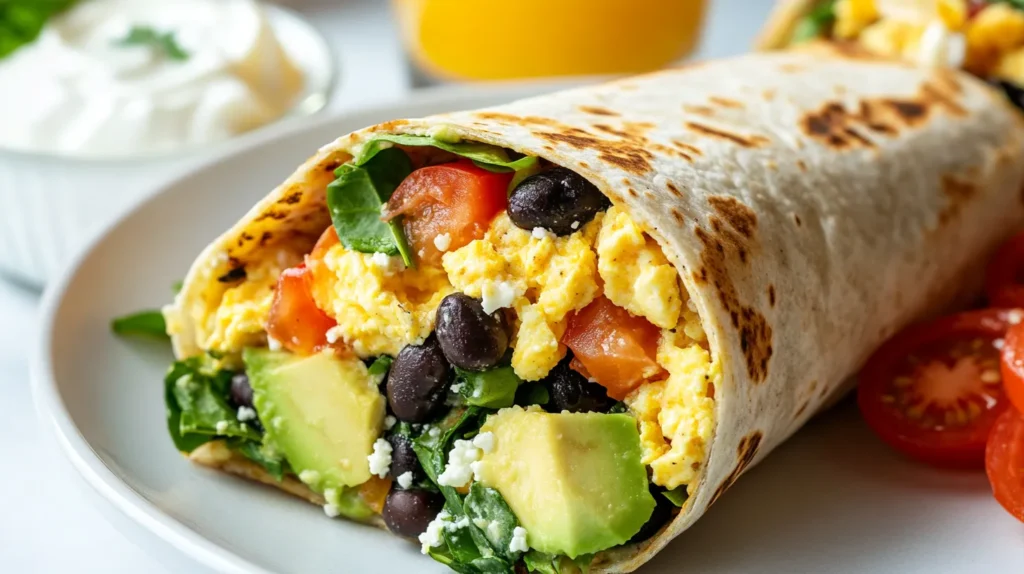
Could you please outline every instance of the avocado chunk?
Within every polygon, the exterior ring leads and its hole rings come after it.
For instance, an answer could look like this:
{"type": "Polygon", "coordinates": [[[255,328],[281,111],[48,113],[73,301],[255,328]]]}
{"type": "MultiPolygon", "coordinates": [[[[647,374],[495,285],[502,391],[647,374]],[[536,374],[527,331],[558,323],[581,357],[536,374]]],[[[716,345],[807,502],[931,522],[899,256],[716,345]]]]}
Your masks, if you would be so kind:
{"type": "Polygon", "coordinates": [[[641,462],[641,449],[636,420],[625,414],[577,413],[547,413],[536,407],[502,409],[488,418],[480,431],[493,433],[494,447],[481,457],[476,476],[481,483],[499,491],[528,533],[528,543],[531,548],[550,554],[564,554],[571,558],[600,551],[627,542],[649,520],[656,503],[650,493],[645,467],[641,462]]]}
{"type": "Polygon", "coordinates": [[[343,499],[347,488],[365,483],[371,477],[367,458],[373,451],[373,444],[380,434],[385,413],[384,399],[364,364],[356,358],[341,358],[323,352],[306,357],[260,349],[245,349],[243,358],[254,394],[254,404],[266,431],[265,439],[281,451],[300,479],[314,490],[328,495],[328,502],[337,505],[339,496],[343,499]]]}

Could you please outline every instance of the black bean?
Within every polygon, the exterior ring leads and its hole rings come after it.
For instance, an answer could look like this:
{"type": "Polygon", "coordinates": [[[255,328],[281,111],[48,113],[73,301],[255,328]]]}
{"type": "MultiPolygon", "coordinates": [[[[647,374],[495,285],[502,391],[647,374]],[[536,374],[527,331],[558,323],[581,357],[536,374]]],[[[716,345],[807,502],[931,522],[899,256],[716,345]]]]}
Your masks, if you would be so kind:
{"type": "Polygon", "coordinates": [[[500,309],[491,314],[485,313],[480,301],[461,293],[454,293],[444,298],[438,308],[436,318],[436,334],[444,355],[450,363],[462,369],[480,371],[496,366],[501,360],[508,347],[509,340],[507,319],[500,309]]]}
{"type": "Polygon", "coordinates": [[[593,219],[596,214],[609,208],[611,202],[590,182],[578,174],[566,168],[556,167],[525,179],[515,188],[509,198],[508,213],[511,220],[518,227],[529,230],[539,227],[546,229],[560,236],[569,235],[593,219]]]}
{"type": "Polygon", "coordinates": [[[233,376],[231,380],[230,391],[230,398],[235,407],[245,406],[243,407],[253,408],[253,391],[250,384],[248,376],[244,373],[240,373],[233,376]]]}
{"type": "Polygon", "coordinates": [[[443,406],[449,375],[449,368],[436,337],[432,335],[421,345],[409,345],[402,349],[394,361],[388,374],[386,387],[389,406],[399,420],[416,423],[426,422],[443,406]]]}
{"type": "Polygon", "coordinates": [[[428,525],[443,508],[444,500],[440,494],[420,489],[412,489],[404,490],[392,489],[385,500],[382,515],[384,522],[391,532],[403,537],[414,538],[425,531],[428,525]]]}
{"type": "Polygon", "coordinates": [[[663,525],[670,521],[678,508],[663,495],[657,487],[651,484],[650,491],[655,500],[656,505],[649,519],[640,529],[628,542],[635,543],[647,540],[659,531],[663,525]]]}
{"type": "Polygon", "coordinates": [[[421,467],[419,463],[418,458],[412,446],[412,442],[407,436],[398,434],[393,434],[387,438],[392,447],[391,463],[389,471],[390,475],[397,480],[397,478],[407,472],[411,472],[414,482],[420,481],[423,477],[421,467]]]}
{"type": "Polygon", "coordinates": [[[573,412],[608,412],[617,402],[608,396],[605,388],[598,384],[590,382],[582,375],[569,367],[572,356],[570,352],[564,359],[557,364],[545,378],[544,383],[550,388],[551,400],[547,407],[554,412],[568,411],[573,412]]]}

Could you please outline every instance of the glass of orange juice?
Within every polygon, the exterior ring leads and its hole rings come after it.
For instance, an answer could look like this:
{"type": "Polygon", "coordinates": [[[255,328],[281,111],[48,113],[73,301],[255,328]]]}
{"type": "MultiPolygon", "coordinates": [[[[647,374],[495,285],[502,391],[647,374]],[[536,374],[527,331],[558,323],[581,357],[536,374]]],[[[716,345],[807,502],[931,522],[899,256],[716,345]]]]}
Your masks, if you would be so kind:
{"type": "Polygon", "coordinates": [[[405,43],[416,62],[431,76],[453,80],[495,80],[533,77],[638,73],[663,67],[688,55],[697,44],[706,0],[392,0],[405,43]]]}

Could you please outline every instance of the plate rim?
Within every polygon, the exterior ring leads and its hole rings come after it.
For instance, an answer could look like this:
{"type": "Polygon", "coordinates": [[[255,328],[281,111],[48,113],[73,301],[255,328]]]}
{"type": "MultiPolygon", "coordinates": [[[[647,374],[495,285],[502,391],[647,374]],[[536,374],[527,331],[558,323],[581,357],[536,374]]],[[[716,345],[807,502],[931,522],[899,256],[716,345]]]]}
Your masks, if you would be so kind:
{"type": "Polygon", "coordinates": [[[257,134],[243,145],[220,151],[202,162],[188,167],[170,179],[145,191],[118,216],[105,225],[76,253],[58,277],[46,287],[39,306],[38,327],[29,366],[31,394],[37,418],[54,436],[60,451],[91,489],[116,510],[183,555],[217,572],[273,574],[238,554],[212,541],[166,513],[132,488],[105,464],[75,423],[58,389],[52,357],[56,318],[71,285],[83,269],[87,260],[115,229],[126,223],[159,197],[180,186],[182,182],[227,160],[327,123],[340,123],[355,115],[375,113],[402,116],[400,110],[417,105],[452,103],[458,107],[474,98],[508,96],[507,101],[585,84],[598,78],[569,79],[516,82],[496,82],[479,85],[442,86],[417,90],[401,101],[353,108],[324,117],[314,115],[278,130],[267,130],[257,134]]]}

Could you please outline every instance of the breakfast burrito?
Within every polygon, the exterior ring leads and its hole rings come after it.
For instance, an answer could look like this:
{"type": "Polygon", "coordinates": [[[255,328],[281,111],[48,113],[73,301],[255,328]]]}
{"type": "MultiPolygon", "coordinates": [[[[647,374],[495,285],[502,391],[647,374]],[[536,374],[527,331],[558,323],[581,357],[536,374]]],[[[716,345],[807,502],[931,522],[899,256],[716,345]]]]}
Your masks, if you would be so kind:
{"type": "Polygon", "coordinates": [[[760,49],[776,49],[796,46],[814,39],[826,39],[854,46],[878,56],[897,58],[923,66],[943,66],[964,69],[999,86],[1014,103],[1024,107],[1024,2],[1003,0],[779,0],[758,41],[760,49]]]}
{"type": "Polygon", "coordinates": [[[169,430],[178,449],[195,462],[272,485],[322,506],[324,513],[384,526],[457,572],[633,571],[696,521],[738,478],[848,387],[844,382],[878,344],[907,323],[973,295],[962,279],[976,275],[983,256],[1023,222],[1024,132],[1021,119],[997,92],[969,75],[818,51],[751,55],[681,68],[478,110],[382,123],[331,141],[199,255],[165,317],[178,359],[165,380],[169,430]]]}

